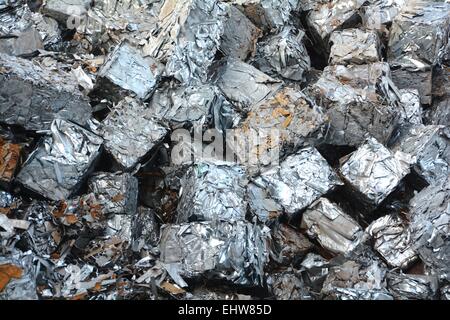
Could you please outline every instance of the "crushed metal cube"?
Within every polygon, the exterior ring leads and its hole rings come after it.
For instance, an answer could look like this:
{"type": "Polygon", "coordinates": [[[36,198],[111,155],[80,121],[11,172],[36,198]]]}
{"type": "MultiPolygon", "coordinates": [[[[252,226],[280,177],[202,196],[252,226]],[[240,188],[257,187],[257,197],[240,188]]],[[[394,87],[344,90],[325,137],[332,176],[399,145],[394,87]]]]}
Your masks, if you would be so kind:
{"type": "Polygon", "coordinates": [[[372,31],[365,32],[359,29],[347,29],[345,30],[333,32],[329,41],[331,46],[330,59],[329,61],[331,65],[340,64],[344,65],[351,64],[367,64],[380,61],[380,41],[377,33],[372,31]]]}

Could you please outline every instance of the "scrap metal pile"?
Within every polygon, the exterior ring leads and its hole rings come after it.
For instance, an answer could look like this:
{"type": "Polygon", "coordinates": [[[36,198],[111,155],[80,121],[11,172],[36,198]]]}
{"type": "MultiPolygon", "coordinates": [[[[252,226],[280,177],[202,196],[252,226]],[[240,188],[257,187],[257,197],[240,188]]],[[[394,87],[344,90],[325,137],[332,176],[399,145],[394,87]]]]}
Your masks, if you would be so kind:
{"type": "Polygon", "coordinates": [[[450,1],[344,0],[0,0],[0,300],[23,299],[117,300],[122,299],[272,299],[301,300],[336,299],[450,299],[450,1]],[[226,141],[223,154],[231,149],[237,158],[211,156],[208,152],[212,140],[226,141]],[[206,137],[212,128],[217,135],[190,145],[171,139],[181,129],[191,137],[206,137]],[[252,133],[279,132],[277,138],[252,139],[252,133]],[[174,153],[195,150],[194,156],[175,162],[174,153]],[[241,139],[230,147],[228,137],[234,132],[241,139]]]}

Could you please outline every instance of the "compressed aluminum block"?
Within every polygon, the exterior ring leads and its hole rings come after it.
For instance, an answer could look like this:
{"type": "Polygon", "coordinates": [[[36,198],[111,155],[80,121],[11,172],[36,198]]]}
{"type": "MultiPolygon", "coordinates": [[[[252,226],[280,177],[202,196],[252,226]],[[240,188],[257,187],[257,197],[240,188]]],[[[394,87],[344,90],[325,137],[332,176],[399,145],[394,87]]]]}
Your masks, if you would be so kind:
{"type": "Polygon", "coordinates": [[[275,78],[282,78],[295,81],[305,81],[305,74],[311,69],[311,61],[308,53],[303,43],[305,32],[292,26],[288,26],[283,28],[280,32],[269,36],[262,41],[259,42],[257,48],[255,56],[251,60],[251,64],[261,71],[275,78]]]}
{"type": "Polygon", "coordinates": [[[248,181],[245,171],[239,166],[229,163],[209,163],[205,162],[193,165],[184,176],[181,183],[181,195],[178,207],[177,223],[182,223],[194,221],[233,220],[244,220],[247,212],[246,189],[248,181]]]}
{"type": "Polygon", "coordinates": [[[437,68],[433,76],[433,103],[432,107],[428,110],[425,116],[427,124],[438,125],[450,125],[450,67],[443,66],[442,68],[437,68]]]}
{"type": "Polygon", "coordinates": [[[450,242],[448,236],[450,229],[450,177],[445,180],[439,182],[424,189],[413,198],[410,203],[410,214],[411,218],[410,229],[415,250],[418,252],[420,258],[426,266],[430,268],[433,274],[437,275],[440,279],[450,281],[450,242]]]}
{"type": "Polygon", "coordinates": [[[91,0],[47,0],[42,8],[42,13],[55,19],[60,23],[64,25],[70,26],[70,19],[75,16],[79,17],[79,19],[87,14],[87,10],[90,8],[91,0]]]}
{"type": "Polygon", "coordinates": [[[315,148],[309,147],[298,151],[294,154],[289,156],[277,166],[266,169],[250,183],[249,188],[259,188],[259,192],[249,191],[249,197],[250,209],[253,214],[257,216],[259,220],[264,222],[271,218],[274,214],[279,215],[285,213],[291,216],[307,207],[316,200],[334,188],[342,183],[333,170],[326,161],[315,148]],[[281,207],[281,212],[273,211],[273,209],[279,209],[281,207]]]}
{"type": "Polygon", "coordinates": [[[336,31],[331,34],[329,42],[331,47],[329,62],[331,65],[340,64],[344,65],[351,64],[367,64],[380,61],[380,40],[377,33],[373,31],[363,31],[359,29],[345,29],[347,30],[336,31]]]}
{"type": "Polygon", "coordinates": [[[450,27],[450,3],[426,1],[414,2],[407,4],[400,14],[396,16],[391,27],[388,48],[388,58],[390,62],[400,59],[404,56],[408,56],[411,59],[415,59],[432,66],[439,64],[442,60],[449,37],[450,27]]]}
{"type": "Polygon", "coordinates": [[[313,249],[313,244],[302,234],[297,230],[284,223],[277,223],[272,228],[271,258],[279,264],[285,266],[295,265],[302,261],[306,254],[313,249]]]}
{"type": "Polygon", "coordinates": [[[138,192],[138,179],[128,173],[119,173],[97,173],[89,179],[89,186],[90,192],[94,193],[98,201],[102,208],[102,213],[107,214],[126,214],[133,215],[137,212],[138,192]]]}
{"type": "Polygon", "coordinates": [[[152,209],[143,207],[139,207],[137,213],[137,214],[133,220],[132,229],[132,247],[133,251],[138,252],[143,248],[149,248],[157,246],[159,241],[160,229],[158,222],[157,224],[156,214],[152,209]]]}
{"type": "Polygon", "coordinates": [[[365,2],[365,0],[333,0],[329,1],[321,1],[316,5],[314,9],[309,12],[306,18],[309,27],[315,36],[325,44],[327,41],[331,33],[350,21],[357,14],[359,9],[365,2]]]}
{"type": "Polygon", "coordinates": [[[19,168],[22,150],[22,146],[19,144],[13,143],[4,139],[0,136],[0,183],[6,185],[10,184],[16,173],[19,168]]]}
{"type": "Polygon", "coordinates": [[[391,148],[394,152],[399,151],[403,152],[415,157],[414,170],[430,184],[448,177],[450,173],[450,131],[445,126],[436,126],[412,125],[403,129],[397,141],[391,148]]]}
{"type": "Polygon", "coordinates": [[[321,198],[310,206],[302,215],[302,228],[306,230],[309,237],[317,240],[322,247],[334,253],[348,253],[358,246],[362,239],[363,233],[362,229],[354,219],[347,214],[337,205],[325,198],[321,198]]]}
{"type": "Polygon", "coordinates": [[[73,195],[77,190],[84,177],[87,173],[100,153],[101,147],[103,142],[102,138],[75,124],[64,120],[57,119],[53,121],[50,129],[51,136],[46,137],[38,147],[29,157],[17,177],[17,181],[27,188],[51,200],[63,200],[73,195]]]}
{"type": "Polygon", "coordinates": [[[363,203],[369,205],[369,207],[376,207],[396,188],[404,177],[410,173],[411,158],[400,152],[393,153],[373,138],[368,138],[365,144],[352,154],[349,157],[341,167],[340,172],[345,181],[356,191],[363,203]]]}
{"type": "Polygon", "coordinates": [[[263,166],[270,165],[281,156],[273,150],[279,149],[282,154],[289,154],[291,150],[296,150],[307,145],[314,145],[322,138],[325,131],[327,119],[322,109],[311,100],[301,91],[292,87],[283,87],[273,96],[264,100],[250,109],[246,119],[236,128],[238,135],[237,140],[230,144],[238,159],[252,174],[256,172],[263,166]],[[254,139],[253,135],[259,135],[259,139],[254,139]],[[270,137],[271,133],[276,136],[270,137]]]}
{"type": "Polygon", "coordinates": [[[357,146],[364,142],[364,136],[368,133],[383,143],[387,142],[397,126],[399,121],[398,107],[400,104],[399,93],[395,86],[390,78],[390,69],[387,63],[374,63],[367,65],[353,65],[345,66],[339,65],[326,67],[318,81],[312,85],[311,91],[317,102],[328,110],[326,113],[331,123],[325,138],[328,144],[357,146]]]}
{"type": "Polygon", "coordinates": [[[30,61],[6,55],[0,53],[0,122],[12,125],[19,125],[28,130],[48,130],[53,120],[57,118],[72,121],[84,126],[91,115],[91,107],[86,97],[79,91],[75,79],[69,74],[63,71],[50,71],[30,61]]]}
{"type": "Polygon", "coordinates": [[[243,60],[245,60],[254,53],[258,40],[262,34],[261,30],[254,25],[245,15],[234,6],[231,5],[227,7],[228,14],[228,18],[225,23],[223,33],[220,42],[220,51],[226,56],[231,56],[243,60]]]}
{"type": "Polygon", "coordinates": [[[292,18],[292,14],[296,12],[299,6],[299,0],[228,0],[237,5],[240,10],[244,12],[250,20],[252,20],[255,25],[267,32],[276,29],[280,29],[286,25],[289,24],[292,18]]]}
{"type": "Polygon", "coordinates": [[[259,103],[272,95],[280,88],[282,84],[281,82],[270,77],[248,64],[233,58],[229,58],[223,61],[216,76],[216,83],[223,93],[235,106],[244,111],[248,111],[250,107],[259,103]]]}
{"type": "Polygon", "coordinates": [[[421,104],[428,105],[432,104],[432,85],[433,71],[427,66],[423,66],[423,68],[419,68],[413,65],[404,63],[406,64],[398,69],[393,63],[394,68],[393,68],[391,73],[392,79],[396,86],[400,89],[413,89],[419,91],[420,100],[421,104]]]}
{"type": "Polygon", "coordinates": [[[105,148],[124,169],[129,170],[134,168],[156,145],[160,143],[169,131],[155,119],[153,117],[153,112],[148,106],[133,98],[127,97],[118,103],[99,127],[99,134],[105,139],[105,148]]]}
{"type": "Polygon", "coordinates": [[[269,257],[268,246],[268,227],[261,228],[256,225],[242,221],[215,222],[200,222],[176,225],[164,225],[161,230],[161,242],[160,246],[161,260],[165,268],[173,279],[180,277],[191,278],[197,278],[201,276],[211,279],[220,279],[229,281],[237,285],[250,286],[263,286],[265,278],[264,268],[268,262],[269,257]]]}
{"type": "Polygon", "coordinates": [[[188,126],[197,126],[202,127],[211,124],[218,130],[222,132],[235,126],[241,117],[234,109],[234,108],[226,99],[217,87],[212,85],[184,86],[183,87],[171,82],[156,89],[149,103],[149,107],[156,118],[166,123],[173,129],[182,128],[188,126]]]}
{"type": "Polygon", "coordinates": [[[400,268],[404,269],[408,267],[417,260],[417,254],[413,247],[411,240],[411,232],[407,227],[406,222],[396,215],[386,215],[373,222],[366,230],[372,239],[374,248],[384,259],[388,265],[394,268],[400,268]]]}
{"type": "Polygon", "coordinates": [[[437,278],[433,276],[405,274],[392,272],[387,274],[387,281],[388,289],[396,300],[437,300],[439,286],[437,278]]]}
{"type": "Polygon", "coordinates": [[[360,14],[364,28],[370,30],[375,30],[379,32],[388,33],[387,26],[391,24],[395,17],[399,14],[406,3],[406,0],[371,0],[369,4],[362,6],[360,10],[360,14]]]}
{"type": "Polygon", "coordinates": [[[22,55],[31,54],[36,51],[44,48],[43,43],[41,37],[39,33],[33,26],[28,29],[20,32],[15,32],[9,35],[11,37],[5,38],[0,38],[0,52],[10,55],[18,56],[22,55]]]}
{"type": "Polygon", "coordinates": [[[105,62],[99,71],[95,88],[98,93],[108,99],[111,99],[116,102],[128,95],[133,94],[138,98],[144,100],[148,98],[157,86],[161,73],[160,66],[151,58],[144,58],[138,50],[126,41],[119,45],[108,56],[105,62]]]}
{"type": "Polygon", "coordinates": [[[402,89],[398,91],[402,94],[400,99],[402,108],[401,113],[400,124],[416,124],[418,125],[423,123],[422,114],[423,116],[423,111],[420,100],[420,95],[417,89],[402,89]]]}

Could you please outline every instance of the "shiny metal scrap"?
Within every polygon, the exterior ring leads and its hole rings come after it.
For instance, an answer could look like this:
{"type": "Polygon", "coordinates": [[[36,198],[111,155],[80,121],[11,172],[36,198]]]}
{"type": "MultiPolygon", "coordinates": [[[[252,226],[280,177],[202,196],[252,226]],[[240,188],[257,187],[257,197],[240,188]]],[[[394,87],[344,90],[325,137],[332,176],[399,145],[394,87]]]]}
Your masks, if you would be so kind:
{"type": "Polygon", "coordinates": [[[373,31],[363,31],[359,29],[345,29],[347,30],[336,31],[331,34],[330,39],[331,49],[329,61],[331,65],[340,64],[344,65],[351,64],[366,64],[380,61],[380,40],[377,33],[373,31]]]}
{"type": "Polygon", "coordinates": [[[347,253],[353,250],[361,242],[363,234],[362,229],[354,219],[347,214],[337,205],[325,198],[321,198],[310,206],[302,215],[302,228],[306,229],[308,236],[318,241],[322,247],[334,253],[347,253]]]}
{"type": "Polygon", "coordinates": [[[310,71],[311,65],[310,57],[303,42],[305,35],[304,31],[291,26],[286,26],[278,33],[269,36],[265,39],[259,42],[256,51],[255,57],[251,59],[251,64],[261,71],[273,77],[277,77],[297,81],[304,81],[306,72],[310,71]]]}
{"type": "Polygon", "coordinates": [[[193,221],[234,220],[245,220],[247,211],[246,188],[248,181],[245,171],[240,166],[230,163],[210,163],[204,162],[202,163],[194,164],[185,175],[182,181],[181,197],[178,205],[178,209],[177,223],[183,223],[193,221]]]}
{"type": "Polygon", "coordinates": [[[0,271],[2,274],[2,282],[0,286],[0,300],[37,300],[38,298],[36,291],[36,272],[35,267],[33,264],[33,255],[29,252],[25,253],[15,252],[10,255],[0,256],[0,271]],[[6,283],[3,282],[6,279],[6,283]]]}
{"type": "Polygon", "coordinates": [[[417,260],[417,253],[414,249],[411,237],[411,233],[405,221],[396,215],[386,215],[373,222],[365,231],[372,237],[374,249],[384,258],[388,265],[394,268],[400,268],[404,269],[408,267],[417,260]]]}
{"type": "Polygon", "coordinates": [[[381,144],[374,138],[368,138],[365,144],[356,151],[350,157],[342,166],[340,170],[342,176],[351,187],[359,193],[361,200],[366,203],[372,206],[378,206],[398,185],[405,176],[410,173],[411,158],[405,154],[398,152],[394,154],[388,149],[381,144]]]}
{"type": "Polygon", "coordinates": [[[269,209],[282,207],[282,211],[277,214],[285,213],[291,216],[305,208],[326,193],[342,183],[328,163],[315,148],[308,147],[297,152],[289,156],[277,166],[266,168],[259,176],[252,180],[250,186],[255,189],[259,189],[259,192],[252,191],[249,195],[251,212],[257,216],[260,221],[267,221],[270,216],[276,213],[269,209]],[[262,207],[260,203],[267,204],[262,207]]]}
{"type": "Polygon", "coordinates": [[[42,8],[42,13],[55,19],[60,23],[64,25],[70,26],[71,19],[75,19],[74,16],[81,18],[86,15],[87,11],[90,7],[91,1],[89,0],[63,0],[65,1],[57,0],[47,0],[42,8]]]}
{"type": "Polygon", "coordinates": [[[132,226],[132,247],[133,251],[139,252],[143,248],[150,248],[158,245],[160,232],[160,228],[156,218],[156,214],[152,209],[143,207],[139,207],[136,215],[133,221],[132,226]]]}
{"type": "Polygon", "coordinates": [[[188,278],[194,278],[201,276],[208,278],[227,280],[237,285],[250,286],[263,286],[265,279],[264,269],[268,261],[269,254],[268,247],[268,240],[270,236],[267,227],[261,227],[244,221],[224,222],[215,221],[213,222],[197,222],[188,224],[168,225],[163,226],[161,230],[161,261],[165,266],[172,278],[177,275],[188,278]]]}
{"type": "Polygon", "coordinates": [[[46,137],[35,151],[31,154],[16,179],[27,188],[51,200],[62,200],[67,198],[77,191],[77,188],[93,164],[100,152],[103,141],[102,138],[75,124],[64,120],[57,119],[53,121],[50,131],[51,136],[46,137]]]}
{"type": "Polygon", "coordinates": [[[269,283],[271,292],[273,296],[270,298],[278,300],[313,300],[313,297],[304,283],[302,279],[300,274],[298,274],[294,271],[287,271],[283,272],[274,273],[270,274],[268,281],[269,283]]]}
{"type": "Polygon", "coordinates": [[[57,118],[69,120],[84,126],[91,115],[91,107],[87,98],[82,95],[76,84],[76,80],[69,74],[61,70],[51,71],[30,61],[6,55],[0,53],[0,68],[3,70],[0,75],[0,122],[11,125],[19,125],[28,130],[48,130],[53,120],[57,118]]]}
{"type": "Polygon", "coordinates": [[[100,126],[99,132],[105,140],[105,148],[124,169],[133,169],[167,134],[168,130],[155,119],[153,117],[153,112],[148,106],[133,98],[127,97],[116,105],[100,126]]]}
{"type": "Polygon", "coordinates": [[[102,213],[107,214],[126,214],[133,215],[137,212],[138,194],[138,179],[128,173],[123,173],[119,172],[115,173],[105,173],[99,172],[89,178],[89,188],[92,193],[94,193],[98,202],[102,208],[102,213]]]}
{"type": "Polygon", "coordinates": [[[421,275],[405,274],[391,272],[387,274],[387,281],[388,289],[397,300],[433,300],[437,299],[438,290],[439,286],[437,277],[433,276],[421,275]]]}

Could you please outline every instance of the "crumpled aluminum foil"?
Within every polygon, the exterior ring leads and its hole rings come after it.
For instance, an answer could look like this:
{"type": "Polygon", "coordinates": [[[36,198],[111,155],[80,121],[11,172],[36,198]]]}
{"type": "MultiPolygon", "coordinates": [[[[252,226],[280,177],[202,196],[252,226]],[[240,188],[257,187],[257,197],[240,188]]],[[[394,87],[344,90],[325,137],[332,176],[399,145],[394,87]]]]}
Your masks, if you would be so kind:
{"type": "Polygon", "coordinates": [[[311,61],[306,48],[303,43],[303,38],[306,36],[304,31],[291,26],[285,26],[279,33],[269,36],[258,44],[255,56],[251,60],[251,64],[261,71],[272,77],[279,77],[290,80],[297,81],[305,81],[305,73],[309,71],[311,67],[311,61]]]}
{"type": "Polygon", "coordinates": [[[0,208],[5,208],[9,207],[14,203],[16,199],[15,198],[12,194],[9,193],[4,191],[0,191],[0,208]]]}
{"type": "Polygon", "coordinates": [[[168,131],[164,126],[160,124],[153,117],[153,111],[146,105],[131,97],[127,97],[118,104],[114,108],[100,126],[99,133],[105,140],[105,148],[124,169],[130,170],[137,166],[150,151],[158,144],[159,144],[166,135],[168,131]]]}
{"type": "Polygon", "coordinates": [[[270,165],[281,156],[275,150],[280,150],[282,156],[307,145],[316,145],[325,133],[327,119],[322,109],[311,100],[301,91],[292,87],[285,87],[277,91],[274,96],[263,101],[250,109],[246,119],[237,127],[237,139],[228,145],[237,156],[238,161],[242,163],[251,174],[257,173],[262,167],[270,165]],[[277,137],[270,136],[274,133],[277,137]],[[253,138],[258,135],[258,139],[253,138]]]}
{"type": "Polygon", "coordinates": [[[254,106],[275,93],[282,85],[281,81],[272,78],[258,70],[252,66],[236,59],[232,58],[228,58],[220,63],[222,64],[219,68],[216,75],[216,84],[227,98],[237,107],[243,111],[248,111],[250,107],[254,106]]]}
{"type": "Polygon", "coordinates": [[[366,64],[380,61],[380,40],[377,33],[373,31],[364,31],[355,28],[332,32],[329,42],[331,47],[329,62],[332,65],[340,64],[344,65],[351,64],[366,64]]]}
{"type": "Polygon", "coordinates": [[[139,207],[137,214],[133,220],[132,229],[132,247],[133,251],[138,252],[143,248],[152,247],[156,247],[159,242],[159,237],[160,229],[156,219],[156,215],[152,209],[143,207],[139,207]]]}
{"type": "Polygon", "coordinates": [[[303,280],[308,287],[310,287],[312,292],[319,293],[328,274],[329,268],[333,265],[320,255],[314,253],[310,253],[302,260],[300,270],[301,271],[303,280]]]}
{"type": "Polygon", "coordinates": [[[62,200],[67,198],[74,194],[96,159],[99,156],[103,140],[102,138],[75,124],[61,119],[55,119],[51,125],[51,136],[46,137],[39,146],[29,157],[17,177],[17,181],[27,188],[51,200],[62,200]]]}
{"type": "Polygon", "coordinates": [[[414,126],[405,127],[397,141],[391,148],[395,152],[400,151],[409,154],[416,159],[414,167],[415,171],[430,184],[446,178],[450,175],[450,133],[449,129],[443,126],[435,126],[413,125],[414,126]]]}
{"type": "Polygon", "coordinates": [[[259,176],[252,180],[250,187],[260,188],[259,192],[252,191],[249,195],[250,210],[261,221],[265,222],[274,214],[273,209],[281,207],[288,216],[292,216],[296,213],[308,206],[323,195],[342,183],[335,173],[318,151],[315,148],[309,147],[299,151],[294,154],[289,156],[277,166],[265,169],[259,176]]]}
{"type": "Polygon", "coordinates": [[[37,300],[38,298],[36,291],[36,279],[35,268],[33,264],[33,256],[30,252],[22,253],[16,252],[12,254],[4,256],[0,256],[0,270],[2,281],[0,289],[0,300],[37,300]]]}
{"type": "Polygon", "coordinates": [[[385,282],[386,271],[376,260],[366,265],[356,261],[348,260],[342,264],[331,268],[322,288],[321,294],[325,299],[338,300],[393,300],[393,298],[386,288],[386,280],[385,282]]]}
{"type": "Polygon", "coordinates": [[[366,205],[373,208],[379,205],[399,184],[406,175],[410,173],[410,167],[413,159],[409,156],[401,152],[393,153],[373,138],[368,138],[365,144],[350,156],[341,167],[340,172],[342,176],[346,181],[356,192],[359,199],[366,205]]]}
{"type": "Polygon", "coordinates": [[[127,41],[123,41],[115,50],[110,53],[98,73],[97,81],[95,89],[98,94],[103,96],[116,102],[133,93],[137,98],[144,100],[150,97],[157,85],[162,72],[161,67],[153,58],[144,58],[140,52],[127,41]]]}
{"type": "Polygon", "coordinates": [[[406,222],[397,215],[387,215],[376,220],[365,231],[372,237],[374,249],[382,256],[390,267],[406,269],[417,260],[417,253],[414,249],[411,237],[411,233],[406,224],[406,222]]]}
{"type": "Polygon", "coordinates": [[[359,8],[367,1],[363,0],[336,0],[326,1],[320,0],[308,14],[306,19],[309,27],[314,34],[322,41],[326,43],[330,34],[352,18],[357,15],[359,8]]]}
{"type": "Polygon", "coordinates": [[[318,81],[312,85],[310,89],[318,104],[325,107],[330,121],[330,127],[325,138],[328,143],[334,145],[343,145],[358,146],[363,143],[365,134],[369,133],[381,142],[387,142],[397,125],[399,120],[398,106],[400,102],[400,94],[390,77],[390,69],[388,64],[379,62],[367,65],[353,65],[345,66],[339,65],[326,67],[318,81]]]}
{"type": "Polygon", "coordinates": [[[334,253],[348,253],[354,249],[362,240],[363,232],[361,226],[352,218],[347,214],[337,205],[325,198],[321,198],[312,204],[303,214],[301,227],[307,230],[307,234],[312,238],[317,240],[322,247],[334,253]]]}
{"type": "Polygon", "coordinates": [[[138,196],[138,179],[128,173],[116,172],[118,173],[97,173],[89,178],[89,188],[90,192],[94,193],[99,203],[102,207],[102,214],[126,214],[133,215],[137,212],[138,196]]]}
{"type": "Polygon", "coordinates": [[[255,24],[257,26],[266,32],[280,29],[291,22],[292,14],[296,12],[299,6],[299,0],[225,0],[237,5],[255,24]]]}
{"type": "Polygon", "coordinates": [[[271,247],[271,258],[279,264],[284,266],[297,265],[299,264],[307,253],[312,250],[313,244],[302,234],[297,230],[284,223],[276,223],[271,229],[272,240],[271,247]]]}
{"type": "Polygon", "coordinates": [[[6,55],[0,53],[0,65],[2,69],[0,76],[0,122],[8,124],[22,126],[28,130],[48,130],[53,120],[57,118],[69,120],[84,126],[91,115],[91,107],[86,97],[79,91],[75,81],[70,74],[60,70],[56,72],[48,70],[44,67],[27,60],[6,55]]]}
{"type": "Polygon", "coordinates": [[[213,222],[198,222],[189,224],[169,225],[163,226],[161,230],[161,242],[160,246],[161,256],[161,261],[169,274],[181,287],[187,286],[181,277],[194,278],[201,276],[208,278],[227,280],[237,285],[248,286],[263,286],[265,281],[264,267],[268,263],[269,255],[268,242],[270,238],[268,227],[261,227],[244,221],[224,222],[215,221],[213,222]]]}
{"type": "Polygon", "coordinates": [[[274,273],[269,276],[268,282],[271,289],[273,299],[286,301],[287,300],[291,301],[294,300],[313,300],[313,298],[307,287],[305,285],[300,275],[297,275],[295,271],[286,271],[284,272],[274,273]]]}
{"type": "Polygon", "coordinates": [[[210,85],[186,86],[177,86],[173,81],[156,90],[151,99],[149,106],[155,118],[169,124],[174,129],[187,126],[188,125],[196,127],[206,127],[211,123],[221,132],[235,127],[242,117],[235,111],[233,106],[228,102],[216,86],[210,85]]]}
{"type": "Polygon", "coordinates": [[[387,274],[387,280],[388,288],[396,300],[436,300],[439,286],[437,277],[431,276],[422,275],[400,274],[391,272],[387,274]]]}
{"type": "Polygon", "coordinates": [[[450,241],[448,237],[450,230],[450,177],[445,180],[424,189],[413,198],[410,203],[410,214],[411,218],[410,229],[415,248],[424,264],[430,268],[433,274],[437,275],[441,279],[450,280],[450,266],[449,262],[450,252],[450,241]]]}
{"type": "Polygon", "coordinates": [[[213,163],[203,162],[195,164],[188,170],[181,183],[180,199],[178,207],[177,223],[184,223],[194,221],[237,220],[245,220],[248,205],[246,199],[246,187],[248,183],[248,179],[246,173],[241,167],[231,163],[213,163]]]}
{"type": "Polygon", "coordinates": [[[205,82],[211,65],[220,46],[220,38],[224,31],[224,24],[226,20],[227,11],[225,5],[216,0],[166,0],[160,11],[159,18],[159,33],[153,38],[150,41],[147,52],[161,62],[166,63],[166,74],[174,77],[185,84],[189,84],[193,81],[200,82],[205,82]]]}

